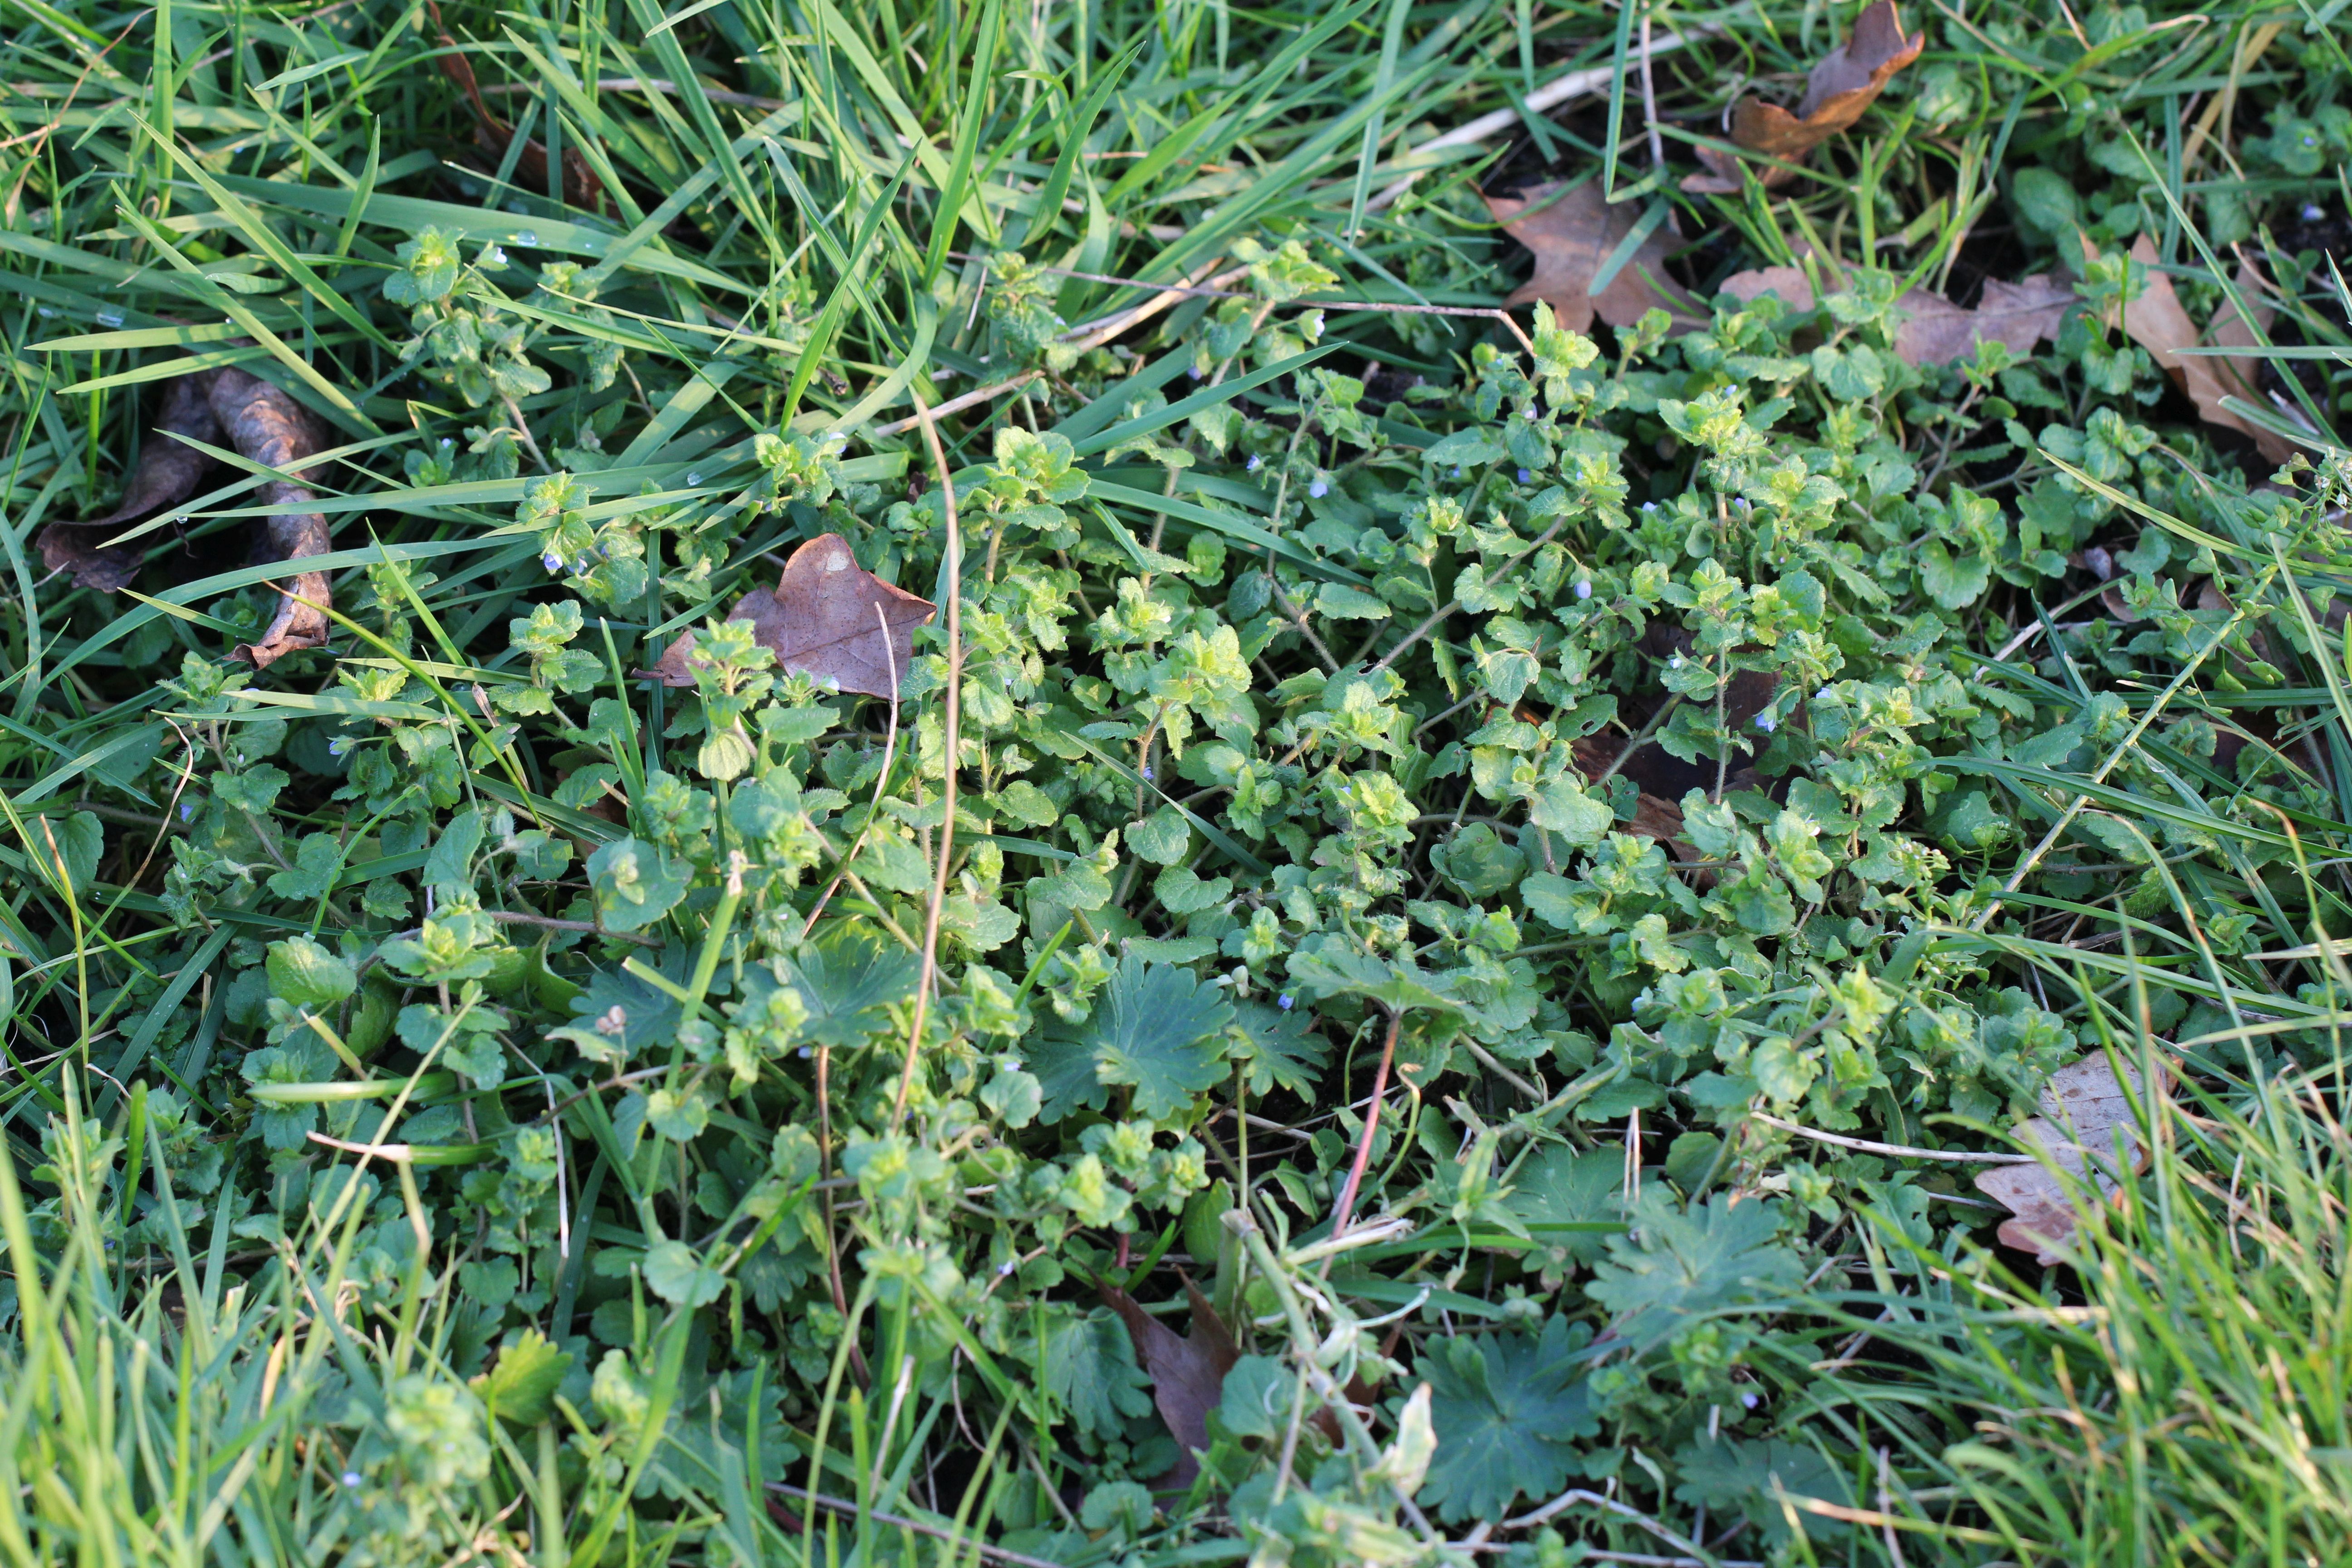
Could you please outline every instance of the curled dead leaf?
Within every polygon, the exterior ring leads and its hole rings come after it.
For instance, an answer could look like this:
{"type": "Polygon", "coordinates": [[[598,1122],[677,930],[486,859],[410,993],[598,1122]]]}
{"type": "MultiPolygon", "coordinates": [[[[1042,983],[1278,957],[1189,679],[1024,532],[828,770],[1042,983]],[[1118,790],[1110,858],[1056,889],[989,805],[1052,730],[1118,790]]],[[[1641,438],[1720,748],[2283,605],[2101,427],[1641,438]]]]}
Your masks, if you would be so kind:
{"type": "MultiPolygon", "coordinates": [[[[211,390],[211,405],[231,447],[252,461],[288,475],[298,475],[321,445],[320,431],[310,415],[278,386],[235,368],[218,371],[211,390]]],[[[325,645],[329,636],[330,585],[324,573],[304,570],[281,587],[277,613],[258,641],[234,650],[261,668],[289,651],[325,645]]],[[[282,509],[268,516],[257,552],[262,558],[290,562],[327,553],[332,548],[324,514],[296,510],[314,500],[312,491],[288,479],[266,481],[257,493],[260,503],[282,509]]]]}
{"type": "MultiPolygon", "coordinates": [[[[2069,283],[2053,274],[2034,274],[2013,283],[1988,281],[1979,306],[1971,310],[1923,289],[1907,289],[1895,302],[1906,317],[1897,327],[1893,345],[1898,358],[1914,366],[1944,364],[1972,354],[1979,341],[1999,341],[2022,357],[2042,341],[2055,341],[2063,315],[2075,298],[2069,283]]],[[[1779,266],[1737,273],[1724,282],[1721,289],[1748,303],[1769,291],[1797,310],[1811,310],[1815,302],[1811,280],[1799,266],[1779,266]]],[[[1833,262],[1821,262],[1825,285],[1843,288],[1845,275],[1833,262]]]]}
{"type": "MultiPolygon", "coordinates": [[[[1916,59],[1925,46],[1925,33],[1906,37],[1893,0],[1877,0],[1859,16],[1847,40],[1815,65],[1808,78],[1808,90],[1795,113],[1752,97],[1741,100],[1732,113],[1729,140],[1743,148],[1790,163],[1800,163],[1814,147],[1853,124],[1882,92],[1891,77],[1916,59]]],[[[1736,194],[1743,187],[1742,162],[1714,148],[1696,150],[1705,171],[1684,179],[1684,190],[1702,194],[1736,194]]],[[[1775,187],[1795,177],[1790,170],[1768,163],[1757,171],[1763,185],[1775,187]]]]}
{"type": "Polygon", "coordinates": [[[68,573],[77,585],[111,593],[136,577],[144,552],[133,544],[105,545],[107,535],[123,525],[142,521],[192,496],[213,464],[211,458],[173,437],[181,435],[211,445],[220,444],[221,431],[209,399],[215,373],[200,373],[167,382],[153,426],[117,507],[101,517],[47,526],[37,545],[47,571],[68,573]]]}
{"type": "Polygon", "coordinates": [[[2126,1062],[2120,1083],[2105,1053],[2082,1058],[2053,1074],[2038,1100],[2041,1114],[2020,1124],[2018,1137],[2043,1153],[2050,1162],[1989,1167],[1974,1179],[1978,1189],[2012,1211],[1996,1232],[2003,1244],[2034,1253],[2042,1266],[2054,1265],[2077,1230],[2076,1205],[2059,1173],[2093,1181],[2104,1197],[2119,1190],[2114,1172],[2144,1169],[2147,1155],[2130,1101],[2141,1093],[2140,1075],[2126,1062]]]}
{"type": "Polygon", "coordinates": [[[1485,197],[1494,219],[1532,253],[1536,266],[1529,280],[1508,296],[1507,305],[1541,300],[1550,304],[1560,325],[1575,331],[1588,331],[1596,316],[1614,328],[1631,327],[1651,308],[1666,309],[1680,328],[1701,324],[1708,314],[1664,268],[1675,237],[1663,226],[1647,237],[1597,295],[1589,290],[1593,277],[1633,229],[1638,216],[1634,204],[1609,205],[1597,177],[1564,190],[1552,184],[1513,196],[1485,197]]]}
{"type": "MultiPolygon", "coordinates": [[[[933,604],[884,581],[859,566],[847,542],[835,533],[800,545],[787,562],[777,588],[748,593],[728,617],[751,623],[758,641],[775,654],[779,666],[833,682],[841,690],[889,698],[905,684],[911,661],[913,632],[935,614],[933,604]]],[[[689,630],[676,639],[649,674],[673,687],[694,685],[695,634],[689,630]]]]}
{"type": "Polygon", "coordinates": [[[1199,1472],[1197,1454],[1209,1447],[1207,1415],[1222,1402],[1223,1378],[1240,1358],[1238,1349],[1208,1300],[1188,1278],[1184,1283],[1192,1311],[1192,1332],[1181,1338],[1122,1289],[1106,1285],[1099,1290],[1103,1300],[1118,1313],[1127,1328],[1141,1368],[1151,1383],[1155,1405],[1179,1445],[1180,1458],[1168,1472],[1153,1484],[1160,1490],[1188,1489],[1199,1472]]]}
{"type": "MultiPolygon", "coordinates": [[[[105,546],[104,533],[185,500],[215,466],[212,458],[173,437],[226,447],[289,478],[268,479],[257,491],[259,503],[273,508],[255,544],[255,560],[291,562],[328,552],[331,547],[327,521],[320,512],[302,510],[315,496],[297,480],[321,444],[321,432],[312,416],[279,387],[236,368],[224,368],[184,375],[167,384],[154,429],[115,510],[103,517],[45,529],[38,544],[48,569],[71,573],[78,584],[110,593],[135,576],[144,553],[133,545],[105,546]]],[[[261,668],[291,650],[322,646],[328,638],[329,583],[323,573],[304,571],[281,585],[277,612],[258,640],[234,652],[261,668]]]]}
{"type": "MultiPolygon", "coordinates": [[[[2244,419],[2223,405],[2227,396],[2260,405],[2257,386],[2260,361],[2255,355],[2212,356],[2180,353],[2205,341],[2179,300],[2168,275],[2158,269],[2158,255],[2151,238],[2143,232],[2132,247],[2131,258],[2145,269],[2142,291],[2125,304],[2122,321],[2126,333],[2145,349],[2190,398],[2205,423],[2248,436],[2266,462],[2283,463],[2297,447],[2273,432],[2244,419]]],[[[2251,322],[2239,310],[2227,306],[2210,326],[2210,346],[2254,348],[2275,315],[2267,301],[2268,281],[2250,264],[2241,262],[2235,280],[2240,294],[2255,304],[2251,322]]],[[[2097,254],[2086,239],[2084,246],[2086,259],[2097,254]]]]}

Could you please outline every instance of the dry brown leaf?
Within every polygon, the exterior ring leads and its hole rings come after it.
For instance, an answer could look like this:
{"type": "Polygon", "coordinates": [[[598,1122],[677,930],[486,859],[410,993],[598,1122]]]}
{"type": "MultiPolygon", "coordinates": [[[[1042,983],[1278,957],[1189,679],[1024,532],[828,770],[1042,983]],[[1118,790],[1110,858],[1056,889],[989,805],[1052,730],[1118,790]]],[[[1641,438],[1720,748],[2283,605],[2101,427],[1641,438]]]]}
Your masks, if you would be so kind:
{"type": "Polygon", "coordinates": [[[105,537],[121,525],[142,520],[194,494],[214,459],[172,437],[182,436],[218,446],[222,433],[208,399],[215,374],[201,373],[167,382],[152,429],[116,509],[99,518],[48,525],[39,537],[38,546],[47,571],[69,573],[77,584],[104,592],[115,591],[134,578],[143,563],[143,551],[134,543],[104,547],[105,537]]]}
{"type": "Polygon", "coordinates": [[[1494,218],[1533,254],[1536,265],[1530,279],[1507,298],[1512,306],[1539,300],[1550,304],[1560,325],[1580,332],[1589,330],[1596,315],[1613,328],[1631,327],[1651,308],[1665,308],[1682,328],[1702,324],[1707,313],[1664,268],[1674,240],[1664,226],[1646,238],[1598,296],[1589,293],[1590,280],[1635,226],[1635,204],[1608,205],[1598,178],[1560,192],[1559,184],[1541,186],[1518,196],[1485,198],[1494,218]]]}
{"type": "MultiPolygon", "coordinates": [[[[2021,1124],[2018,1136],[2042,1152],[2059,1169],[2078,1179],[2089,1175],[2104,1196],[2115,1194],[2119,1184],[2106,1172],[2126,1167],[2135,1172],[2146,1166],[2147,1154],[2126,1090],[2137,1097],[2142,1091],[2138,1073],[2127,1062],[2119,1084],[2106,1054],[2085,1057],[2053,1074],[2039,1098],[2040,1115],[2021,1124]]],[[[2012,1211],[1997,1231],[2000,1242],[2021,1250],[2032,1250],[2043,1267],[2058,1263],[2062,1250],[2075,1234],[2079,1215],[2064,1184],[2049,1164],[2038,1163],[1990,1167],[1975,1177],[1978,1189],[2012,1211]]]]}
{"type": "MultiPolygon", "coordinates": [[[[1893,0],[1878,0],[1860,15],[1848,39],[1816,65],[1809,75],[1807,92],[1795,113],[1751,97],[1741,100],[1733,111],[1729,139],[1738,146],[1790,163],[1800,163],[1815,146],[1853,125],[1880,94],[1889,79],[1917,58],[1925,44],[1925,33],[1906,37],[1893,0]]],[[[1704,147],[1696,150],[1706,170],[1683,180],[1684,190],[1705,194],[1737,194],[1743,186],[1742,161],[1717,150],[1704,147]]],[[[1765,186],[1778,186],[1795,177],[1792,171],[1767,163],[1756,172],[1765,186]]]]}
{"type": "MultiPolygon", "coordinates": [[[[773,651],[780,666],[833,682],[842,690],[889,698],[906,682],[912,656],[912,633],[934,615],[933,604],[884,581],[858,566],[848,542],[836,533],[802,544],[788,560],[777,588],[747,594],[728,618],[752,623],[759,642],[773,651]]],[[[695,633],[688,630],[672,644],[651,673],[671,687],[693,685],[695,633]]]]}
{"type": "MultiPolygon", "coordinates": [[[[308,460],[320,448],[320,431],[310,415],[278,386],[233,367],[218,371],[211,387],[210,405],[230,447],[255,463],[298,477],[308,460]]],[[[262,668],[289,651],[323,646],[329,637],[330,585],[324,573],[305,570],[281,587],[278,611],[258,641],[235,649],[236,655],[262,668]]],[[[327,520],[319,512],[292,510],[314,501],[312,491],[290,480],[274,479],[263,483],[257,493],[259,503],[283,509],[269,516],[257,554],[262,559],[289,562],[327,553],[331,547],[327,520]]]]}
{"type": "MultiPolygon", "coordinates": [[[[168,384],[155,429],[117,508],[106,517],[45,529],[39,546],[49,569],[71,571],[78,584],[110,593],[134,577],[144,553],[135,546],[101,547],[102,532],[187,499],[214,465],[211,458],[171,437],[174,434],[230,448],[254,462],[296,478],[320,447],[321,434],[313,417],[281,389],[237,368],[226,368],[184,375],[168,384]]],[[[320,647],[328,640],[330,586],[324,573],[301,572],[281,588],[277,613],[258,641],[236,648],[235,655],[262,668],[295,649],[320,647]]],[[[258,503],[281,509],[268,517],[253,552],[257,561],[292,561],[326,553],[331,547],[326,518],[319,512],[297,510],[314,500],[313,492],[290,479],[270,479],[257,488],[258,503]]]]}
{"type": "MultiPolygon", "coordinates": [[[[2198,345],[2203,340],[2179,300],[2169,277],[2158,269],[2158,254],[2153,241],[2144,232],[2136,241],[2129,255],[2145,268],[2142,292],[2124,306],[2126,333],[2147,351],[2189,396],[2206,423],[2248,435],[2265,461],[2282,463],[2298,448],[2290,441],[2232,413],[2222,405],[2225,396],[2260,405],[2255,388],[2260,362],[2255,356],[2216,356],[2184,354],[2179,351],[2198,345]]],[[[2226,308],[2210,331],[2214,346],[2252,347],[2257,343],[2257,328],[2266,331],[2274,312],[2263,300],[2267,285],[2258,271],[2242,262],[2236,277],[2240,293],[2257,303],[2251,325],[2237,310],[2226,308]]],[[[2086,259],[2097,254],[2086,239],[2086,259]]]]}
{"type": "MultiPolygon", "coordinates": [[[[1908,316],[1896,329],[1894,345],[1896,356],[1911,365],[1943,365],[1972,353],[1979,340],[2001,342],[2019,355],[2028,354],[2039,341],[2054,341],[2063,315],[2074,298],[2070,285],[2053,275],[2036,274],[2013,284],[1989,280],[1979,306],[1973,310],[1960,307],[1944,297],[1917,288],[1906,291],[1895,303],[1908,316]]],[[[1811,281],[1799,267],[1780,266],[1740,272],[1727,279],[1721,289],[1748,303],[1769,290],[1796,310],[1810,310],[1815,302],[1811,281]]],[[[1832,264],[1825,266],[1825,280],[1843,286],[1843,275],[1832,264]]]]}
{"type": "Polygon", "coordinates": [[[1155,1405],[1179,1445],[1180,1458],[1153,1486],[1160,1490],[1188,1489],[1200,1470],[1196,1455],[1209,1447],[1206,1417],[1222,1401],[1223,1378],[1239,1359],[1238,1349],[1205,1296],[1187,1279],[1184,1283],[1192,1311],[1192,1333],[1181,1338],[1120,1288],[1102,1286],[1101,1298],[1117,1311],[1128,1329],[1141,1368],[1152,1384],[1155,1405]]]}
{"type": "MultiPolygon", "coordinates": [[[[500,165],[515,135],[514,129],[490,110],[480,90],[472,66],[446,28],[436,0],[426,0],[438,41],[448,51],[438,57],[443,72],[466,96],[476,119],[476,144],[489,160],[492,170],[500,165]]],[[[562,157],[562,198],[572,207],[601,213],[604,210],[604,190],[583,154],[575,147],[566,146],[562,157]]],[[[519,188],[541,193],[547,189],[547,150],[541,141],[526,138],[516,158],[513,182],[519,188]]]]}

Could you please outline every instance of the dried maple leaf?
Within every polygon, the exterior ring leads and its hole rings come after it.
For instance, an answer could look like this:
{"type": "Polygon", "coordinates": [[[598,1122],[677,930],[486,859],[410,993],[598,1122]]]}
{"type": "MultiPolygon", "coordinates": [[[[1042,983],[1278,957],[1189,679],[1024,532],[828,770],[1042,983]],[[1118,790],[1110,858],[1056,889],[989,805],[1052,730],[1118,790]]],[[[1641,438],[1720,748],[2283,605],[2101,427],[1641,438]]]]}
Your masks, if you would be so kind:
{"type": "MultiPolygon", "coordinates": [[[[1878,0],[1860,15],[1847,41],[1817,63],[1808,77],[1808,90],[1795,113],[1751,97],[1741,100],[1733,111],[1729,139],[1742,148],[1790,163],[1799,163],[1817,145],[1855,123],[1895,73],[1916,58],[1924,47],[1925,33],[1905,37],[1893,0],[1878,0]]],[[[1696,153],[1706,171],[1684,179],[1683,189],[1695,193],[1736,195],[1744,184],[1741,161],[1715,149],[1701,147],[1696,153]]],[[[1757,172],[1763,184],[1775,187],[1795,177],[1793,171],[1768,163],[1757,172]]]]}
{"type": "MultiPolygon", "coordinates": [[[[503,161],[516,132],[490,110],[480,90],[473,68],[444,25],[436,0],[426,0],[437,39],[447,51],[439,57],[441,69],[466,96],[476,120],[476,142],[495,170],[503,161]]],[[[562,154],[563,198],[572,207],[602,213],[604,209],[604,188],[578,149],[567,146],[562,154]]],[[[547,150],[541,141],[526,138],[515,160],[514,181],[519,188],[542,192],[547,189],[547,150]]]]}
{"type": "MultiPolygon", "coordinates": [[[[278,387],[239,369],[226,368],[184,375],[168,384],[155,429],[159,437],[147,444],[118,508],[102,518],[45,529],[39,545],[50,570],[70,571],[78,584],[110,593],[135,576],[144,552],[131,545],[102,546],[100,531],[173,505],[194,492],[214,465],[211,458],[172,437],[226,446],[256,463],[294,477],[320,448],[321,433],[309,413],[278,387]]],[[[321,646],[327,641],[330,587],[324,573],[301,572],[281,588],[278,610],[260,639],[234,652],[261,668],[289,651],[321,646]]],[[[289,479],[265,481],[257,491],[260,504],[281,508],[268,517],[255,552],[258,560],[297,561],[331,549],[325,516],[298,509],[313,500],[313,492],[289,479]]]]}
{"type": "MultiPolygon", "coordinates": [[[[2000,341],[2021,357],[2042,341],[2054,341],[2063,314],[2074,300],[2071,286],[2053,274],[2035,274],[2014,283],[1987,281],[1980,304],[1974,310],[1960,307],[1945,297],[1919,289],[1907,289],[1895,303],[1908,317],[1898,325],[1893,344],[1897,357],[1913,365],[1944,364],[1970,354],[1979,341],[2000,341]]],[[[1769,290],[1797,310],[1810,310],[1815,302],[1811,280],[1799,267],[1780,266],[1735,273],[1720,288],[1747,303],[1769,290]]],[[[1823,264],[1825,280],[1843,287],[1843,273],[1832,264],[1823,264]]]]}
{"type": "Polygon", "coordinates": [[[1141,1368],[1151,1382],[1155,1405],[1179,1446],[1181,1458],[1154,1485],[1160,1490],[1188,1489],[1199,1471],[1197,1453],[1209,1447],[1206,1415],[1222,1402],[1223,1378],[1239,1359],[1238,1350],[1211,1304],[1188,1278],[1184,1285],[1192,1307],[1192,1332],[1181,1338],[1122,1289],[1107,1284],[1099,1293],[1126,1324],[1141,1368]]]}
{"type": "MultiPolygon", "coordinates": [[[[2143,346],[2190,398],[2205,423],[2248,435],[2265,461],[2283,463],[2297,447],[2276,433],[2244,419],[2223,405],[2225,396],[2260,405],[2255,385],[2260,362],[2254,355],[2212,356],[2179,353],[2200,342],[2202,338],[2182,305],[2168,276],[2158,269],[2157,247],[2145,233],[2132,247],[2131,258],[2146,269],[2141,294],[2125,303],[2123,321],[2127,335],[2143,346]]],[[[2264,302],[2264,281],[2253,268],[2242,263],[2236,278],[2240,294],[2257,302],[2251,323],[2237,309],[2228,308],[2210,328],[2213,346],[2253,347],[2275,313],[2264,302]]],[[[2086,259],[2096,253],[2086,240],[2086,259]]]]}
{"type": "Polygon", "coordinates": [[[1590,292],[1591,279],[1633,230],[1637,216],[1631,203],[1610,206],[1598,178],[1562,191],[1557,184],[1542,186],[1517,196],[1485,198],[1494,218],[1533,254],[1536,265],[1530,279],[1508,296],[1508,305],[1540,300],[1550,303],[1560,325],[1578,331],[1588,331],[1596,315],[1613,328],[1631,327],[1651,308],[1665,308],[1684,328],[1704,322],[1707,313],[1664,268],[1673,238],[1663,226],[1647,237],[1598,295],[1590,292]]]}
{"type": "Polygon", "coordinates": [[[167,383],[152,432],[114,510],[98,518],[50,524],[39,536],[38,546],[47,571],[69,573],[76,584],[111,593],[134,578],[143,563],[143,551],[132,544],[104,545],[105,535],[123,524],[141,521],[194,494],[214,459],[172,437],[183,435],[211,445],[219,445],[221,431],[208,399],[215,374],[203,372],[167,383]]]}
{"type": "Polygon", "coordinates": [[[2135,1173],[2145,1166],[2147,1155],[2126,1090],[2137,1097],[2141,1087],[2138,1073],[2127,1063],[2120,1084],[2105,1053],[2080,1059],[2053,1075],[2039,1098],[2041,1115],[2024,1121],[2017,1131],[2021,1139],[2041,1151],[2051,1162],[1997,1166],[1980,1173],[1975,1179],[1978,1189],[2012,1211],[1996,1233],[2005,1245],[2034,1252],[2042,1266],[2054,1265],[2076,1231],[2078,1218],[2074,1200],[2053,1165],[2076,1179],[2091,1178],[2104,1196],[2115,1194],[2119,1183],[2107,1173],[2126,1164],[2135,1173]]]}
{"type": "MultiPolygon", "coordinates": [[[[859,568],[848,542],[835,533],[803,544],[788,560],[777,588],[749,593],[728,617],[752,623],[758,642],[773,651],[781,667],[831,681],[842,690],[888,697],[905,683],[912,656],[912,632],[931,618],[935,605],[859,568]]],[[[695,635],[689,630],[670,646],[651,673],[669,686],[693,685],[695,635]]]]}

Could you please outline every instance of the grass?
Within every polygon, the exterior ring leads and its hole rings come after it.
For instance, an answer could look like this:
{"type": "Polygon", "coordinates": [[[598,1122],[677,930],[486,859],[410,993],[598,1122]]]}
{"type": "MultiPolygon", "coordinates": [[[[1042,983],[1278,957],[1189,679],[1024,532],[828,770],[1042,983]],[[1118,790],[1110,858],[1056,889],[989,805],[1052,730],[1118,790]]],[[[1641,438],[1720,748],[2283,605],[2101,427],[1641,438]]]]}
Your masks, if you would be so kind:
{"type": "Polygon", "coordinates": [[[0,543],[16,592],[1,618],[0,1552],[16,1563],[2334,1563],[2352,1559],[2342,955],[2352,903],[2352,563],[2342,544],[2352,71],[2331,9],[1935,6],[1927,52],[1792,185],[1693,198],[1675,185],[1743,83],[1790,101],[1853,7],[1004,3],[158,5],[21,3],[0,56],[0,543]],[[227,656],[269,620],[276,568],[249,555],[268,470],[228,452],[189,498],[123,527],[145,569],[110,595],[48,569],[42,531],[112,510],[146,449],[163,381],[230,365],[277,384],[320,421],[335,637],[257,672],[227,656]],[[1477,195],[1592,174],[1655,221],[1694,294],[1812,248],[1861,279],[1824,310],[1570,335],[1496,312],[1526,263],[1477,195]],[[1998,1244],[1967,1158],[2003,1151],[2052,1068],[2109,1051],[2173,1079],[2136,1111],[2148,1167],[2093,1195],[2057,1268],[1998,1244]],[[711,626],[800,544],[836,531],[874,574],[945,605],[884,698],[825,692],[711,626]],[[2030,364],[1900,365],[1888,301],[2071,268],[2082,308],[2030,364]],[[2205,425],[2118,314],[2141,233],[2194,321],[2268,300],[2238,428],[2205,425]],[[1117,1303],[1184,1325],[1185,1270],[1241,1354],[1154,1350],[1117,1303]],[[715,661],[688,689],[636,679],[688,627],[715,661]],[[1576,71],[1591,89],[1538,115],[1527,101],[1576,71]],[[1415,151],[1498,108],[1505,132],[1415,151]],[[1170,1391],[1206,1439],[1191,1479],[1170,1391]],[[2248,430],[2304,454],[2279,483],[2248,430]]]}

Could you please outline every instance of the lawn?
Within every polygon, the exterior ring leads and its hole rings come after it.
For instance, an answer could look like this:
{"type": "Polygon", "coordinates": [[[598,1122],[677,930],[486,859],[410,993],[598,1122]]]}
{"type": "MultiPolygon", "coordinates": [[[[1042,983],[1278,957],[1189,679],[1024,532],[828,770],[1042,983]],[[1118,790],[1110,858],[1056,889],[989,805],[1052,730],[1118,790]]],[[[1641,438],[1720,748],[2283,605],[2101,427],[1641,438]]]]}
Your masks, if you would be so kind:
{"type": "Polygon", "coordinates": [[[2168,12],[2096,3],[1644,5],[733,0],[16,3],[0,13],[0,1542],[14,1564],[856,1565],[2336,1564],[2352,1561],[2352,1156],[2342,1027],[2352,1021],[2352,69],[2340,0],[2168,12]]]}

